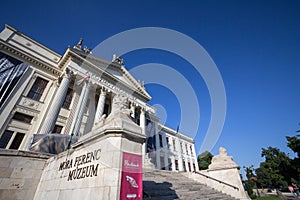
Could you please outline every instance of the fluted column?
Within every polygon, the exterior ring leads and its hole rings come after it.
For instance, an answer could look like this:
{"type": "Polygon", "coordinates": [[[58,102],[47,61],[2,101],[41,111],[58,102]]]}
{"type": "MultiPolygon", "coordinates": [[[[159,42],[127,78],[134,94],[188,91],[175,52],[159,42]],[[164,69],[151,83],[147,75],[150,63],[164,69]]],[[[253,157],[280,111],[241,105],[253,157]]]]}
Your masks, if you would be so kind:
{"type": "Polygon", "coordinates": [[[159,139],[158,126],[157,122],[155,122],[155,139],[156,149],[155,153],[156,161],[156,165],[157,169],[161,169],[160,154],[160,143],[159,139]]]}
{"type": "Polygon", "coordinates": [[[46,118],[45,118],[42,126],[39,132],[41,134],[46,134],[51,133],[54,128],[55,124],[61,108],[64,102],[69,86],[71,77],[73,73],[72,72],[69,68],[66,68],[62,79],[57,91],[46,114],[46,118]]]}
{"type": "Polygon", "coordinates": [[[103,115],[105,103],[106,95],[107,94],[105,90],[103,89],[102,88],[100,95],[98,102],[98,103],[95,116],[94,122],[94,126],[98,123],[102,115],[103,115]]]}
{"type": "Polygon", "coordinates": [[[76,112],[74,118],[74,120],[71,127],[71,134],[78,136],[79,135],[79,131],[81,126],[81,124],[83,117],[86,106],[88,100],[90,88],[90,84],[89,81],[85,81],[84,84],[79,100],[78,104],[76,108],[76,112]]]}
{"type": "Polygon", "coordinates": [[[145,122],[146,124],[145,119],[145,111],[142,107],[141,109],[140,116],[140,126],[142,129],[142,134],[145,135],[146,135],[145,128],[145,122]]]}
{"type": "Polygon", "coordinates": [[[164,166],[166,170],[169,170],[169,166],[168,153],[169,149],[168,148],[168,144],[166,139],[166,135],[164,134],[162,135],[163,141],[164,156],[164,165],[166,166],[164,166]]]}
{"type": "Polygon", "coordinates": [[[131,116],[134,120],[135,116],[135,106],[133,102],[131,104],[130,110],[131,108],[131,116]]]}
{"type": "Polygon", "coordinates": [[[194,160],[196,170],[195,168],[195,171],[199,171],[198,161],[197,158],[194,143],[192,146],[193,155],[192,156],[194,160]]]}
{"type": "Polygon", "coordinates": [[[181,146],[181,143],[178,137],[177,138],[178,156],[178,161],[179,171],[184,171],[183,160],[183,154],[181,146]]]}
{"type": "MultiPolygon", "coordinates": [[[[142,134],[146,136],[146,131],[145,116],[145,111],[142,107],[141,109],[140,116],[140,126],[142,130],[142,134]]],[[[142,151],[143,161],[145,160],[146,150],[146,143],[143,143],[142,146],[142,151]]],[[[131,107],[132,108],[133,108],[132,104],[131,107]]]]}

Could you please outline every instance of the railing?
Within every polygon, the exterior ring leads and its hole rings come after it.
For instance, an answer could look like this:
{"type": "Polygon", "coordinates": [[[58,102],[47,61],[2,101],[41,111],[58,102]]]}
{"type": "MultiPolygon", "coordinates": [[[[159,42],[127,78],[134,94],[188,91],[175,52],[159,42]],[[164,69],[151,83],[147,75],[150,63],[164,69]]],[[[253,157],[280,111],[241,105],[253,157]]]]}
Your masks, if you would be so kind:
{"type": "Polygon", "coordinates": [[[217,179],[202,173],[198,172],[193,172],[195,173],[203,176],[212,180],[216,181],[220,183],[228,186],[233,188],[237,190],[239,190],[239,188],[235,186],[225,182],[221,180],[219,180],[217,179]]]}

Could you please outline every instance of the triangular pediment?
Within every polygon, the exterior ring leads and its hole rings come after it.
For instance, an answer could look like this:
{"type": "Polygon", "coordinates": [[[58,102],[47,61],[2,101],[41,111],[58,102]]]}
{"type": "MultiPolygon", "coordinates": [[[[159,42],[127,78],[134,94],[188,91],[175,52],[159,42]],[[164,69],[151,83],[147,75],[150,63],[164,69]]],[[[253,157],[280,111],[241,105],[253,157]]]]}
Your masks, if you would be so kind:
{"type": "Polygon", "coordinates": [[[100,77],[105,77],[108,79],[113,79],[116,84],[118,85],[122,85],[127,88],[139,94],[148,101],[152,98],[151,97],[146,90],[143,85],[132,76],[124,66],[117,63],[111,62],[96,56],[90,53],[86,53],[86,52],[79,50],[75,48],[69,48],[66,52],[65,54],[69,51],[73,53],[73,57],[75,55],[82,58],[82,61],[80,61],[84,64],[81,66],[88,65],[94,68],[93,72],[95,72],[102,76],[100,77]]]}

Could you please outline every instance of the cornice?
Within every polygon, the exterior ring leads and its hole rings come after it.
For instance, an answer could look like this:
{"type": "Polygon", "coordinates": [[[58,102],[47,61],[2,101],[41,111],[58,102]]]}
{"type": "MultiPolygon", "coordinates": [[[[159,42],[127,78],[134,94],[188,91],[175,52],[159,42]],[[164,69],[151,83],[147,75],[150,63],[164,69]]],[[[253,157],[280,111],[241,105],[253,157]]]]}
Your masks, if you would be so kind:
{"type": "Polygon", "coordinates": [[[13,46],[0,39],[0,50],[9,54],[10,55],[11,55],[22,61],[24,61],[34,66],[39,67],[47,71],[56,76],[59,76],[62,72],[61,70],[57,69],[56,69],[52,66],[40,60],[21,50],[16,47],[13,46]]]}

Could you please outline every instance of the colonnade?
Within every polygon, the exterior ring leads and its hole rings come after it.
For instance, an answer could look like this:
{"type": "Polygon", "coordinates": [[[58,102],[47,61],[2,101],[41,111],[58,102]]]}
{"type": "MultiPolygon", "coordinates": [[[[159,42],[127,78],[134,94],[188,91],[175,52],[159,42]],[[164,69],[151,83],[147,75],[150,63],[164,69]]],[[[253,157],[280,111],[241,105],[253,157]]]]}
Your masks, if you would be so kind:
{"type": "MultiPolygon", "coordinates": [[[[61,79],[61,81],[53,98],[41,127],[39,131],[40,134],[47,134],[52,132],[54,128],[56,122],[61,108],[64,102],[68,89],[70,85],[71,79],[74,74],[69,68],[66,68],[61,79]]],[[[92,85],[88,78],[81,81],[83,86],[81,92],[76,108],[69,134],[73,134],[74,135],[79,136],[80,129],[86,106],[89,98],[92,85]]],[[[104,113],[105,103],[106,102],[109,89],[108,89],[103,86],[98,86],[102,88],[101,89],[95,114],[94,119],[93,126],[96,126],[99,121],[104,113]]],[[[139,124],[142,129],[142,133],[145,134],[145,108],[139,105],[140,109],[139,124]]],[[[131,116],[133,118],[135,118],[136,113],[135,111],[138,107],[136,102],[130,102],[131,116]]]]}

